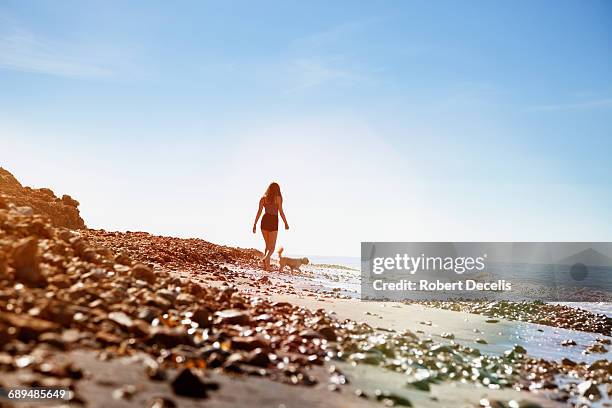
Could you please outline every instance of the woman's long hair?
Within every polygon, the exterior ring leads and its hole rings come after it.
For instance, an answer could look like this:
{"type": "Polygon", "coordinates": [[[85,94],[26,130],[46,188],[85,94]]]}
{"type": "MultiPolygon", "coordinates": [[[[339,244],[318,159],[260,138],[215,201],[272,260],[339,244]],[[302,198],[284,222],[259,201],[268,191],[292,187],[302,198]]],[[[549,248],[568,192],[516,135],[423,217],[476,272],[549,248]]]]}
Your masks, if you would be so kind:
{"type": "Polygon", "coordinates": [[[264,195],[264,198],[266,202],[274,202],[277,196],[281,198],[282,200],[282,196],[279,184],[275,182],[272,182],[268,187],[264,195]]]}

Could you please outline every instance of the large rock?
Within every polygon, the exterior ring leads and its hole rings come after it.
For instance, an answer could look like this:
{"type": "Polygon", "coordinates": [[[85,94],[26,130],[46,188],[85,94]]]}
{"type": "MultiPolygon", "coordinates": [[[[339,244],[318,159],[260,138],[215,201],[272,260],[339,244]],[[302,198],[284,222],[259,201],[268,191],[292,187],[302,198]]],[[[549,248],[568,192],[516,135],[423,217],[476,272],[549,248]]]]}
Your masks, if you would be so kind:
{"type": "Polygon", "coordinates": [[[46,286],[46,279],[42,274],[39,266],[38,247],[38,239],[35,237],[29,237],[21,240],[14,244],[11,259],[11,264],[15,271],[15,279],[29,286],[46,286]]]}
{"type": "Polygon", "coordinates": [[[136,264],[132,269],[131,274],[133,278],[146,281],[150,284],[154,284],[156,280],[156,276],[154,271],[149,267],[143,264],[136,264]]]}
{"type": "Polygon", "coordinates": [[[146,341],[148,345],[157,345],[166,348],[172,348],[182,344],[193,345],[193,338],[182,328],[154,327],[151,331],[149,336],[146,341]]]}
{"type": "Polygon", "coordinates": [[[4,204],[0,203],[0,209],[5,207],[7,203],[11,203],[18,207],[31,209],[33,213],[45,215],[49,218],[52,224],[58,227],[63,227],[71,229],[85,229],[86,227],[84,222],[80,215],[78,208],[79,202],[68,195],[63,195],[62,198],[56,197],[52,190],[45,188],[36,189],[22,186],[16,178],[4,168],[0,167],[0,195],[4,204]]]}
{"type": "Polygon", "coordinates": [[[58,331],[60,327],[58,324],[30,316],[26,314],[17,314],[0,312],[0,321],[7,325],[16,328],[18,337],[23,341],[28,341],[37,339],[42,333],[58,331]]]}
{"type": "Polygon", "coordinates": [[[199,376],[192,369],[186,368],[179,373],[172,382],[171,386],[175,394],[192,398],[207,398],[207,391],[218,389],[218,384],[214,383],[207,383],[201,380],[199,376]]]}

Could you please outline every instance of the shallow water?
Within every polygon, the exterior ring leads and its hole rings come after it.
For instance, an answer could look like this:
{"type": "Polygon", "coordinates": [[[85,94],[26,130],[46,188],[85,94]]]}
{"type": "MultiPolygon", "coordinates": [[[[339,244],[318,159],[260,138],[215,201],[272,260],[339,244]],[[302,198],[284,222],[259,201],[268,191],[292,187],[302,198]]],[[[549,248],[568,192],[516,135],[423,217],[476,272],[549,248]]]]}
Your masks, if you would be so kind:
{"type": "MultiPolygon", "coordinates": [[[[560,360],[566,357],[579,363],[583,361],[589,363],[599,359],[612,359],[612,348],[608,347],[609,353],[583,354],[584,350],[589,346],[595,343],[597,338],[605,338],[602,335],[524,322],[513,321],[510,325],[505,325],[499,328],[503,335],[494,337],[489,345],[478,345],[482,351],[497,354],[512,348],[513,344],[518,344],[526,348],[531,356],[552,360],[560,360]],[[576,346],[561,346],[561,342],[570,339],[575,340],[576,346]]],[[[303,269],[312,273],[312,277],[306,277],[296,276],[295,279],[301,280],[310,287],[331,291],[335,288],[341,289],[337,293],[354,298],[360,298],[360,271],[311,265],[303,269]]],[[[599,302],[582,302],[580,303],[561,303],[596,313],[602,313],[612,317],[612,304],[599,302]]],[[[473,342],[464,342],[468,345],[473,346],[473,342]]],[[[455,340],[460,343],[460,339],[455,340]]]]}
{"type": "MultiPolygon", "coordinates": [[[[590,363],[602,359],[608,360],[612,358],[612,349],[605,353],[583,354],[586,348],[596,343],[596,338],[612,338],[593,333],[565,329],[531,323],[511,321],[498,324],[487,333],[483,333],[481,337],[487,340],[489,344],[475,346],[486,354],[499,355],[512,348],[515,344],[523,346],[532,357],[555,361],[559,361],[564,358],[568,358],[576,362],[583,362],[590,363]],[[578,343],[574,346],[561,346],[562,341],[571,339],[578,343]]],[[[453,341],[468,346],[474,346],[473,340],[464,340],[459,337],[453,341]]]]}
{"type": "Polygon", "coordinates": [[[568,358],[574,361],[590,363],[597,360],[603,359],[610,360],[612,357],[612,349],[605,353],[584,354],[583,351],[589,346],[594,344],[597,338],[607,338],[612,340],[612,338],[596,334],[529,323],[518,323],[514,336],[510,338],[510,341],[524,346],[532,356],[549,360],[560,360],[563,358],[568,358]],[[561,346],[561,342],[568,339],[572,339],[578,344],[575,346],[561,346]]]}

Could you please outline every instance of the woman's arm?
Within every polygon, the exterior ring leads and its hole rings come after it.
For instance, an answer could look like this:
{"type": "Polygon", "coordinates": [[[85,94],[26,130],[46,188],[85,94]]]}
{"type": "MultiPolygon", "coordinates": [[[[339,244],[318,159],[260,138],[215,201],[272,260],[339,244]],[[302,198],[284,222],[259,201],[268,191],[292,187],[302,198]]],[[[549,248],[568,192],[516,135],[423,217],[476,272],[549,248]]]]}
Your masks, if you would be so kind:
{"type": "Polygon", "coordinates": [[[283,221],[285,225],[285,229],[288,230],[289,228],[289,226],[287,222],[286,217],[283,210],[282,203],[282,198],[279,197],[278,200],[279,200],[278,204],[279,210],[279,212],[283,221]]]}
{"type": "Polygon", "coordinates": [[[263,197],[260,199],[259,206],[256,216],[253,226],[253,233],[256,233],[256,226],[259,219],[261,215],[263,207],[263,197]]]}

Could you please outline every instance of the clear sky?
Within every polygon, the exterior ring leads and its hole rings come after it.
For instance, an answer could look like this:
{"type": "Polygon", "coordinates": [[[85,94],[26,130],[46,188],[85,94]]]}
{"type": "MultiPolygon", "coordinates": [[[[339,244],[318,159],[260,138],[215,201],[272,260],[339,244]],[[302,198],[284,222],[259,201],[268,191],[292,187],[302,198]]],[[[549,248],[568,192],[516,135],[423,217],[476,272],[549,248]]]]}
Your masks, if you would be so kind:
{"type": "Polygon", "coordinates": [[[259,197],[272,179],[282,184],[290,231],[280,231],[279,243],[293,254],[358,255],[360,241],[481,240],[612,240],[612,1],[216,1],[5,1],[0,1],[0,165],[12,171],[24,184],[53,188],[57,194],[70,193],[81,202],[81,212],[90,227],[200,237],[219,243],[262,248],[261,237],[250,232],[259,197]]]}

